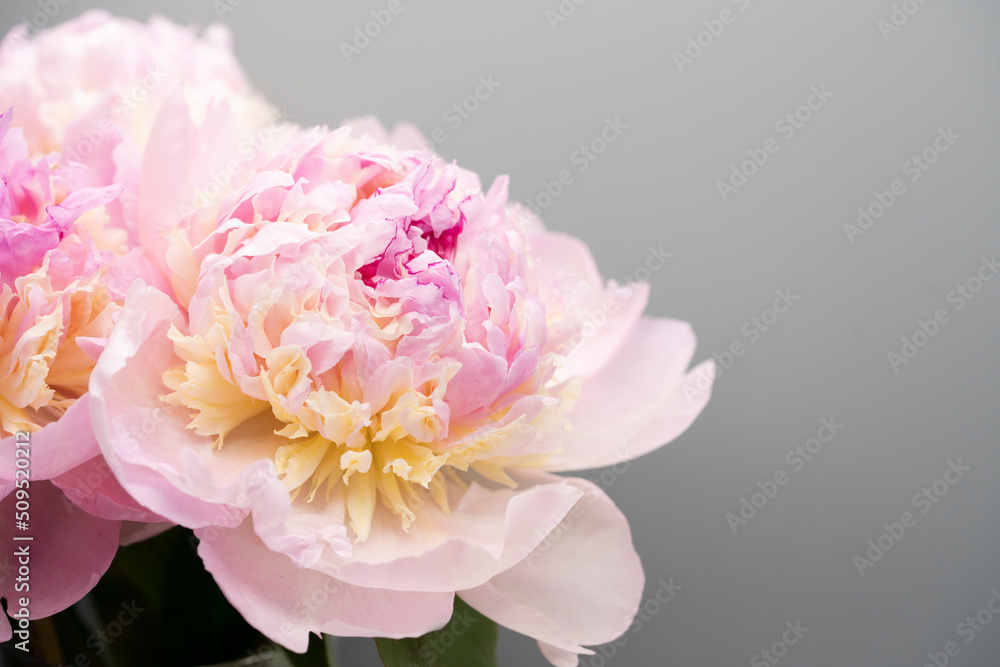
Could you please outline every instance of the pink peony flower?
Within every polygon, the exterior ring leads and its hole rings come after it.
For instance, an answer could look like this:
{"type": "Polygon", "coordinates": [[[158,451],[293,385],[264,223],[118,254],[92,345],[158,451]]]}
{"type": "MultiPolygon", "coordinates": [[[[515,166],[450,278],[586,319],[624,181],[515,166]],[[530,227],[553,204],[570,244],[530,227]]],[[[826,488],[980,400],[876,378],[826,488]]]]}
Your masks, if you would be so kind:
{"type": "MultiPolygon", "coordinates": [[[[53,156],[31,161],[21,127],[11,127],[12,112],[0,115],[0,313],[0,517],[0,539],[10,545],[15,534],[35,537],[30,594],[15,591],[17,565],[9,558],[0,563],[0,595],[10,602],[23,596],[30,597],[31,618],[42,618],[68,607],[89,591],[108,567],[120,541],[127,541],[149,530],[130,522],[163,521],[132,500],[116,481],[102,457],[91,428],[87,393],[90,374],[124,298],[111,275],[116,257],[124,251],[125,232],[111,228],[105,206],[120,194],[122,187],[86,188],[86,174],[80,166],[55,161],[53,156]],[[18,433],[30,436],[30,533],[15,532],[15,483],[24,479],[15,468],[18,433]]],[[[11,630],[5,616],[0,623],[0,641],[11,639],[11,630]]]]}
{"type": "Polygon", "coordinates": [[[141,152],[158,109],[179,86],[198,119],[203,117],[214,102],[224,98],[251,125],[265,124],[272,110],[253,89],[231,51],[231,34],[221,23],[209,27],[201,39],[193,29],[183,27],[161,17],[154,17],[146,24],[113,16],[101,10],[90,10],[81,16],[27,38],[27,25],[12,28],[0,45],[0,106],[16,108],[16,123],[22,126],[32,156],[54,151],[72,154],[78,161],[89,157],[105,139],[101,135],[116,134],[115,141],[126,140],[141,152]]]}
{"type": "MultiPolygon", "coordinates": [[[[508,204],[506,178],[483,192],[476,175],[419,150],[415,132],[404,127],[390,138],[368,122],[369,135],[346,128],[298,135],[220,201],[188,214],[179,226],[158,225],[143,234],[168,286],[133,285],[91,380],[91,409],[100,446],[125,490],[154,511],[195,531],[203,561],[233,605],[259,630],[292,650],[305,651],[309,632],[356,636],[413,637],[441,627],[451,616],[454,594],[504,626],[538,639],[545,655],[556,665],[574,665],[585,647],[611,641],[631,626],[645,582],[626,519],[601,490],[587,481],[552,474],[609,465],[650,452],[684,432],[706,404],[707,390],[690,401],[681,385],[712,362],[688,372],[696,341],[687,323],[643,317],[648,287],[603,282],[584,243],[547,230],[519,206],[508,204]],[[159,427],[142,431],[153,414],[159,427]]],[[[155,221],[177,207],[163,192],[189,197],[193,159],[156,160],[154,145],[165,151],[192,132],[181,118],[158,120],[146,159],[157,163],[158,200],[143,207],[155,221]]]]}

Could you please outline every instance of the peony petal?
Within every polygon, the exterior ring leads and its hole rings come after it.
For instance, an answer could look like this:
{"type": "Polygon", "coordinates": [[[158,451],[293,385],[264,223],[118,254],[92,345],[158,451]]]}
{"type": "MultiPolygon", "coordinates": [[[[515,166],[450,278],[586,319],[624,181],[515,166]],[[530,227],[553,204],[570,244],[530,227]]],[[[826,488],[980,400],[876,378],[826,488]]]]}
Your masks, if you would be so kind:
{"type": "Polygon", "coordinates": [[[696,347],[696,340],[689,324],[675,320],[643,318],[617,356],[599,373],[584,382],[578,401],[568,416],[572,429],[562,434],[560,444],[564,448],[545,465],[551,471],[583,470],[610,465],[643,455],[678,437],[690,426],[707,403],[710,396],[713,362],[707,361],[685,374],[696,347]],[[709,378],[703,390],[694,391],[696,378],[709,378]]]}
{"type": "MultiPolygon", "coordinates": [[[[580,491],[560,478],[552,476],[547,483],[516,490],[489,490],[474,482],[450,513],[443,512],[431,501],[419,507],[419,516],[406,533],[401,527],[399,518],[384,508],[376,512],[369,540],[355,544],[347,556],[329,547],[320,554],[311,551],[312,560],[297,560],[299,567],[308,566],[355,585],[399,590],[441,592],[477,586],[524,558],[544,539],[581,497],[580,491]]],[[[254,509],[255,529],[272,549],[288,550],[289,534],[316,543],[318,527],[335,524],[343,521],[343,507],[332,503],[326,515],[319,509],[298,503],[294,512],[285,512],[283,524],[275,519],[278,504],[259,503],[254,509]]]]}
{"type": "Polygon", "coordinates": [[[139,522],[162,522],[163,518],[151,512],[139,504],[129,495],[115,478],[109,466],[102,456],[97,456],[72,470],[52,479],[52,483],[61,489],[69,500],[88,513],[103,519],[139,522]]]}
{"type": "Polygon", "coordinates": [[[183,486],[196,451],[208,451],[210,441],[184,428],[187,420],[183,409],[164,405],[158,396],[167,389],[162,385],[161,372],[177,363],[167,332],[172,324],[184,325],[182,316],[171,300],[161,292],[137,282],[130,291],[105,350],[91,376],[91,399],[94,430],[108,464],[126,491],[141,504],[161,516],[190,527],[205,525],[237,525],[242,515],[175,486],[183,486]]]}
{"type": "Polygon", "coordinates": [[[589,655],[594,653],[589,650],[579,651],[573,651],[562,649],[546,643],[542,641],[537,641],[538,645],[541,652],[546,659],[556,667],[578,667],[580,652],[589,655]]]}
{"type": "Polygon", "coordinates": [[[228,599],[249,623],[276,642],[298,652],[306,651],[310,632],[347,636],[403,638],[418,636],[443,627],[452,616],[453,594],[449,592],[435,593],[398,592],[353,586],[312,570],[297,568],[287,556],[269,550],[253,532],[249,520],[233,530],[205,528],[194,531],[201,541],[198,550],[205,564],[228,599]]]}
{"type": "MultiPolygon", "coordinates": [[[[16,495],[10,494],[0,502],[0,512],[5,518],[0,524],[0,540],[10,548],[9,554],[26,545],[30,555],[31,580],[30,611],[32,619],[44,618],[69,607],[89,592],[108,568],[118,548],[119,522],[100,519],[86,513],[67,500],[61,491],[49,482],[39,481],[31,484],[30,531],[24,532],[16,531],[12,521],[6,519],[14,516],[16,495]],[[32,541],[14,541],[14,536],[32,536],[32,541]]],[[[24,594],[15,592],[16,556],[5,555],[0,559],[5,577],[0,577],[0,597],[5,597],[12,612],[12,601],[24,594]]],[[[0,621],[0,635],[3,635],[4,616],[0,621]]]]}
{"type": "Polygon", "coordinates": [[[591,376],[602,369],[619,351],[640,319],[648,301],[649,285],[642,283],[621,287],[606,287],[587,244],[579,239],[562,233],[542,232],[530,236],[532,254],[535,259],[531,274],[539,284],[543,298],[548,292],[563,298],[569,286],[564,282],[568,276],[582,282],[582,287],[587,291],[578,307],[583,309],[582,322],[583,330],[568,342],[571,346],[560,372],[560,377],[566,378],[575,375],[591,376]]]}
{"type": "MultiPolygon", "coordinates": [[[[90,420],[89,395],[84,395],[73,404],[60,419],[47,425],[31,435],[31,476],[33,480],[49,479],[65,473],[91,459],[101,452],[93,433],[90,420]]],[[[16,438],[11,436],[0,441],[0,478],[13,479],[14,451],[16,447],[16,438]]]]}
{"type": "MultiPolygon", "coordinates": [[[[199,436],[186,428],[189,418],[186,408],[164,404],[159,396],[167,391],[161,380],[161,371],[179,363],[167,334],[170,325],[184,325],[182,315],[165,294],[138,283],[130,291],[105,350],[91,377],[93,424],[107,462],[124,489],[142,506],[173,522],[193,528],[205,526],[238,526],[254,500],[270,486],[279,488],[273,461],[275,436],[269,436],[252,421],[233,434],[230,445],[218,451],[212,448],[210,438],[199,436]]],[[[271,511],[282,511],[276,505],[271,511]]]]}
{"type": "MultiPolygon", "coordinates": [[[[560,525],[530,556],[481,587],[459,593],[463,600],[485,615],[508,627],[565,651],[585,652],[578,645],[599,645],[614,640],[628,629],[639,607],[644,583],[642,567],[634,548],[627,520],[608,497],[596,486],[584,480],[568,479],[569,483],[584,491],[585,495],[560,525]]],[[[560,652],[554,651],[561,663],[568,664],[560,652]]]]}
{"type": "Polygon", "coordinates": [[[91,210],[107,204],[120,196],[124,189],[123,185],[113,185],[102,188],[86,188],[75,191],[65,198],[60,204],[48,206],[46,212],[53,221],[62,229],[67,229],[83,214],[91,210]]]}

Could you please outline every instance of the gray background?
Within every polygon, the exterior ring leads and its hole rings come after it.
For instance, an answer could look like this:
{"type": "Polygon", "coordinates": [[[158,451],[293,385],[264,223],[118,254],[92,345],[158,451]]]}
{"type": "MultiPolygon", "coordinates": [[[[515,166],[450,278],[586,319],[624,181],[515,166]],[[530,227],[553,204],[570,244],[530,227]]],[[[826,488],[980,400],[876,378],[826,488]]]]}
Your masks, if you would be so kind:
{"type": "MultiPolygon", "coordinates": [[[[892,0],[751,0],[745,10],[731,0],[652,2],[589,0],[553,30],[545,15],[559,0],[471,3],[454,0],[403,0],[405,10],[349,64],[338,46],[388,2],[244,2],[223,17],[234,32],[237,56],[264,93],[303,124],[329,123],[373,112],[388,125],[408,119],[426,132],[443,126],[450,137],[437,150],[485,177],[511,173],[514,199],[531,199],[564,168],[576,179],[543,213],[548,226],[586,239],[607,278],[631,275],[660,244],[674,256],[653,278],[649,314],[691,320],[699,338],[699,361],[743,341],[747,352],[719,376],[711,403],[691,431],[613,480],[607,490],[630,519],[653,596],[661,577],[684,587],[637,633],[629,633],[608,665],[743,666],[781,637],[787,620],[810,628],[779,664],[817,667],[923,665],[950,640],[961,648],[950,664],[967,667],[1000,665],[1000,618],[967,643],[956,626],[984,607],[1000,580],[1000,472],[997,333],[1000,280],[990,282],[960,311],[947,301],[948,292],[975,275],[982,257],[1000,252],[1000,131],[1000,6],[993,0],[929,1],[885,40],[876,23],[893,12],[892,0]],[[932,144],[938,127],[950,127],[962,137],[853,245],[842,227],[901,175],[903,162],[932,144]],[[771,136],[781,149],[725,204],[715,184],[771,136]],[[941,307],[951,319],[913,360],[895,372],[886,358],[941,307]],[[737,17],[694,63],[679,72],[672,56],[726,7],[737,17]],[[862,578],[852,561],[908,510],[918,521],[862,578]],[[725,517],[781,469],[790,482],[734,535],[725,517]],[[607,117],[619,117],[629,128],[582,174],[569,161],[578,146],[598,136],[607,117]],[[775,121],[805,102],[811,86],[826,86],[834,96],[788,141],[775,131],[775,121]],[[803,443],[831,416],[845,428],[798,473],[785,460],[786,452],[803,443]],[[972,469],[924,516],[910,500],[958,459],[972,469]],[[454,131],[442,116],[490,74],[502,86],[454,131]],[[783,287],[801,298],[753,343],[743,327],[766,310],[783,287]]],[[[69,1],[56,18],[63,21],[94,5],[143,20],[156,11],[184,23],[206,24],[219,18],[210,1],[69,1]]],[[[507,632],[502,638],[501,665],[546,665],[533,642],[507,632]]],[[[378,665],[369,640],[342,643],[344,665],[378,665]]],[[[39,10],[36,2],[4,0],[0,14],[2,29],[39,10]]]]}

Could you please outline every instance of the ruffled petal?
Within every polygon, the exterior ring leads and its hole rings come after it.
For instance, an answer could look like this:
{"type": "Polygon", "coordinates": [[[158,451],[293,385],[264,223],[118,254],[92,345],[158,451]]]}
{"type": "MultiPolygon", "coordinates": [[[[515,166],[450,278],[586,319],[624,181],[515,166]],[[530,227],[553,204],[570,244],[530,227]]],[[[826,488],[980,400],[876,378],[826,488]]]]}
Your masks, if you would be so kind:
{"type": "MultiPolygon", "coordinates": [[[[205,475],[197,473],[200,457],[211,453],[210,441],[185,428],[187,420],[183,409],[164,405],[158,397],[167,389],[162,384],[161,372],[178,362],[166,333],[171,325],[183,325],[183,318],[174,303],[161,292],[137,283],[131,289],[106,347],[91,377],[91,399],[94,430],[108,464],[125,490],[143,506],[171,521],[192,527],[208,525],[238,525],[245,513],[220,504],[221,496],[209,488],[205,494],[195,491],[205,475]]],[[[243,477],[248,479],[255,471],[245,469],[243,477]]]]}
{"type": "Polygon", "coordinates": [[[329,544],[324,550],[320,528],[343,521],[342,505],[330,504],[327,519],[320,509],[301,504],[286,515],[285,523],[269,522],[278,504],[259,503],[254,510],[255,528],[267,544],[288,553],[289,535],[312,541],[316,548],[296,561],[300,567],[308,566],[355,585],[414,591],[452,591],[479,585],[518,562],[532,551],[566,515],[582,495],[578,489],[554,476],[545,484],[514,490],[491,490],[473,483],[450,513],[443,512],[430,501],[419,508],[420,516],[405,532],[400,526],[399,519],[389,511],[376,512],[369,540],[354,544],[348,555],[329,544]]]}

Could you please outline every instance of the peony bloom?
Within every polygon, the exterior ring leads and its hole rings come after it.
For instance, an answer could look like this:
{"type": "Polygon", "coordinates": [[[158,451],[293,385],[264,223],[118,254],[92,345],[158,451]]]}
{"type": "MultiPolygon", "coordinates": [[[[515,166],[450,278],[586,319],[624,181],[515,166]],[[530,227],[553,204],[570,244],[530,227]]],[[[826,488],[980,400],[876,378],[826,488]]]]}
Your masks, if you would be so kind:
{"type": "Polygon", "coordinates": [[[225,25],[212,25],[201,39],[194,30],[155,16],[146,24],[112,16],[99,9],[27,38],[28,26],[15,26],[0,44],[0,106],[16,108],[15,123],[22,126],[32,156],[55,151],[69,154],[79,161],[87,160],[106,141],[123,142],[141,153],[158,109],[180,85],[195,114],[201,119],[213,103],[224,98],[249,125],[266,124],[271,108],[256,94],[231,51],[231,36],[225,25]]]}
{"type": "MultiPolygon", "coordinates": [[[[705,405],[707,390],[692,401],[681,392],[692,359],[696,339],[687,323],[642,317],[648,286],[604,283],[584,243],[547,230],[519,206],[508,204],[505,178],[483,192],[476,175],[424,152],[406,127],[390,138],[369,123],[369,134],[348,127],[299,135],[216,204],[191,212],[179,226],[143,233],[165,276],[159,287],[134,284],[91,379],[91,407],[99,443],[124,488],[152,511],[195,530],[204,563],[234,606],[259,630],[292,650],[305,651],[309,632],[356,636],[412,637],[440,628],[449,620],[455,594],[488,617],[537,640],[555,665],[575,665],[583,647],[611,641],[631,626],[645,578],[624,516],[595,484],[553,473],[609,465],[647,453],[683,433],[705,405]],[[146,434],[141,427],[155,415],[158,428],[146,434]]],[[[156,172],[161,191],[189,193],[191,161],[178,160],[156,172]]],[[[163,120],[150,145],[175,146],[169,135],[191,136],[182,122],[163,120]]],[[[161,198],[148,212],[171,211],[176,204],[161,198]]]]}
{"type": "MultiPolygon", "coordinates": [[[[88,188],[82,166],[60,162],[54,154],[32,162],[21,127],[11,127],[12,112],[0,114],[0,317],[0,516],[0,539],[10,545],[15,534],[30,535],[37,541],[31,560],[31,618],[42,618],[64,609],[88,592],[108,567],[120,541],[130,541],[149,529],[123,522],[163,521],[132,500],[115,480],[102,457],[91,428],[87,394],[91,371],[120,309],[124,295],[113,275],[116,259],[125,252],[125,233],[110,226],[105,206],[121,194],[122,187],[88,188]],[[30,436],[30,527],[27,533],[14,531],[16,481],[15,454],[19,432],[22,441],[30,436]]],[[[0,563],[0,596],[11,602],[26,593],[15,593],[16,563],[9,557],[0,563]]],[[[9,624],[1,622],[0,642],[12,638],[9,624]]]]}

